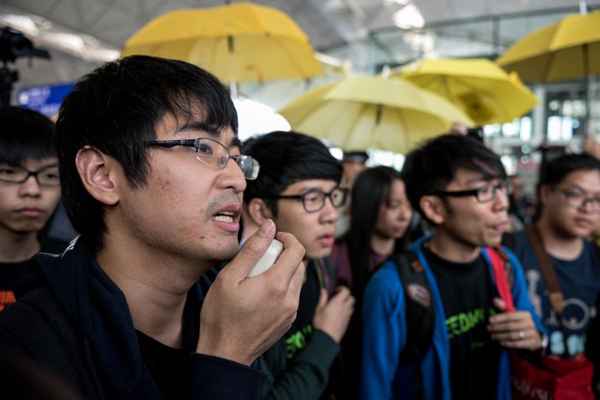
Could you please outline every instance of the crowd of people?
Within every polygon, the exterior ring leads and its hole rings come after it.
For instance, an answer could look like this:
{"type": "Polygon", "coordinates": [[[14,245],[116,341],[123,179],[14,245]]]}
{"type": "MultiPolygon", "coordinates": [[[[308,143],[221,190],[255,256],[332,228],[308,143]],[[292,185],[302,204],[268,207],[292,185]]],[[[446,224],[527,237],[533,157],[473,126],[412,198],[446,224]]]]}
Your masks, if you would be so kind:
{"type": "Polygon", "coordinates": [[[401,172],[386,166],[366,167],[366,151],[347,152],[340,162],[320,140],[300,132],[270,132],[242,143],[237,137],[237,114],[228,92],[214,76],[188,63],[145,56],[132,56],[106,64],[82,78],[63,102],[56,124],[36,112],[13,106],[0,110],[0,280],[0,383],[19,398],[85,399],[375,399],[594,399],[600,374],[600,319],[596,317],[600,291],[600,252],[593,238],[600,227],[600,161],[591,154],[566,154],[542,164],[536,190],[535,215],[527,216],[518,200],[499,156],[470,134],[450,133],[425,141],[408,154],[401,172]],[[61,201],[77,236],[69,243],[52,237],[49,223],[61,201]],[[256,276],[250,273],[275,238],[284,247],[272,266],[256,276]]]}

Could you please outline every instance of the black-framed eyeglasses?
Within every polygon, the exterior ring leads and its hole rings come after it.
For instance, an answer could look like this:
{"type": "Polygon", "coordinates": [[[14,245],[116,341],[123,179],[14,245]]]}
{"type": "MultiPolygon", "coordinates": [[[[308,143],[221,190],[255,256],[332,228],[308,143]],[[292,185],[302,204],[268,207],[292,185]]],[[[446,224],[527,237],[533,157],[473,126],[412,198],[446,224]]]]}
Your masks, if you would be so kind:
{"type": "Polygon", "coordinates": [[[27,181],[32,175],[36,180],[39,186],[43,186],[52,187],[60,185],[60,179],[58,169],[58,167],[54,165],[45,167],[35,171],[31,171],[21,166],[5,165],[0,165],[0,181],[7,183],[21,184],[27,181]]]}
{"type": "Polygon", "coordinates": [[[210,167],[220,170],[225,168],[231,158],[239,166],[247,180],[253,180],[257,178],[259,173],[260,167],[259,162],[250,156],[244,155],[230,155],[227,147],[217,140],[210,138],[198,138],[194,139],[152,140],[144,142],[146,146],[151,146],[169,148],[177,146],[193,147],[197,159],[201,161],[210,167]]]}
{"type": "Polygon", "coordinates": [[[306,212],[311,213],[320,211],[325,205],[326,198],[329,198],[332,204],[336,208],[341,208],[346,202],[348,190],[344,188],[337,187],[329,192],[324,192],[319,189],[311,189],[300,195],[287,195],[269,196],[263,198],[276,199],[288,199],[301,201],[306,212]]]}
{"type": "Polygon", "coordinates": [[[508,196],[509,190],[509,185],[508,181],[500,181],[499,183],[487,185],[483,187],[474,189],[458,191],[443,191],[439,190],[431,193],[442,197],[464,197],[475,196],[479,203],[484,203],[488,202],[493,201],[497,198],[498,192],[508,196]]]}
{"type": "Polygon", "coordinates": [[[577,208],[587,209],[588,210],[595,213],[600,212],[600,196],[587,196],[586,193],[577,190],[567,189],[558,189],[559,193],[561,193],[565,199],[568,205],[577,208]]]}

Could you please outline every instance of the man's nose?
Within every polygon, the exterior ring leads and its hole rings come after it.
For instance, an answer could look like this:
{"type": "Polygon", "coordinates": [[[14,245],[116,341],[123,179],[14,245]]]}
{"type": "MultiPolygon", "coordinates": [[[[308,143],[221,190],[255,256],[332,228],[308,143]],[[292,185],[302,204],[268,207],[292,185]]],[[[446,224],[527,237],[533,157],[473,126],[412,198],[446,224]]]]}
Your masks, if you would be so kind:
{"type": "Polygon", "coordinates": [[[29,175],[25,181],[21,183],[19,189],[19,193],[22,195],[37,196],[41,193],[41,189],[36,175],[29,175]]]}

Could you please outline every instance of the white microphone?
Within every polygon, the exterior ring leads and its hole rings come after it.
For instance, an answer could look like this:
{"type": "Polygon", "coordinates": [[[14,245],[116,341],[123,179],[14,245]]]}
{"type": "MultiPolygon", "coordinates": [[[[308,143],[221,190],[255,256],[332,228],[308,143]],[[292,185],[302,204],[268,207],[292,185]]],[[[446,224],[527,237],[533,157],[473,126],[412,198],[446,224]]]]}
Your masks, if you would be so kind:
{"type": "Polygon", "coordinates": [[[247,277],[253,277],[263,273],[269,269],[276,261],[283,248],[283,246],[281,242],[275,239],[273,239],[270,245],[266,251],[249,273],[247,277]]]}

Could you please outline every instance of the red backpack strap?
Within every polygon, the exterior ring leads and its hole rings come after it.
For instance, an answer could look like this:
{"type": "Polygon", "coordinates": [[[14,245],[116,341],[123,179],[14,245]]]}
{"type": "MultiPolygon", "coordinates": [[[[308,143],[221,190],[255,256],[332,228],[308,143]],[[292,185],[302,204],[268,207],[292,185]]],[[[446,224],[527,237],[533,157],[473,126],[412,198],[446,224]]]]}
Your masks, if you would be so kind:
{"type": "Polygon", "coordinates": [[[501,250],[489,247],[486,247],[491,263],[497,289],[502,300],[505,302],[507,311],[515,311],[515,309],[508,277],[506,269],[506,264],[509,261],[501,250]]]}

